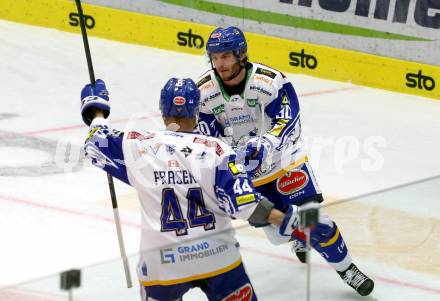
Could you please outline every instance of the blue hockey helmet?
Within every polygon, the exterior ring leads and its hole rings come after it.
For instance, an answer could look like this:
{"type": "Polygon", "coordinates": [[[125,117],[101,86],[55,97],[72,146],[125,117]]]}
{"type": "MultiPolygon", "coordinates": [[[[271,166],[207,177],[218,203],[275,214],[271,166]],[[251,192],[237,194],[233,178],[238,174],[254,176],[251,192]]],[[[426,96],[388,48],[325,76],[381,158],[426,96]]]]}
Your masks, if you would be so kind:
{"type": "Polygon", "coordinates": [[[197,116],[199,110],[200,92],[193,80],[189,78],[180,79],[174,78],[170,78],[161,91],[160,102],[159,107],[163,117],[182,117],[191,118],[197,116]]]}
{"type": "Polygon", "coordinates": [[[206,50],[209,57],[213,53],[232,51],[239,61],[242,54],[243,55],[247,56],[247,43],[245,37],[243,33],[239,28],[232,26],[225,28],[216,28],[211,34],[209,38],[206,46],[206,50]]]}

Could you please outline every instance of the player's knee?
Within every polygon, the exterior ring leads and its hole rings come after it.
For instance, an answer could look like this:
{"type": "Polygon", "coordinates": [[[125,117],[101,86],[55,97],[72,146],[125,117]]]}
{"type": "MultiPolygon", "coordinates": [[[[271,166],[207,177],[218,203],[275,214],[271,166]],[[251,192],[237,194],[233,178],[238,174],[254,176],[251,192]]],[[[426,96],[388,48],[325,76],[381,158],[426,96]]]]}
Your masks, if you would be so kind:
{"type": "Polygon", "coordinates": [[[327,245],[329,242],[330,244],[332,240],[338,239],[334,237],[340,232],[334,223],[330,225],[326,223],[318,223],[311,233],[312,244],[314,243],[323,246],[323,244],[327,245]]]}
{"type": "Polygon", "coordinates": [[[319,221],[318,219],[319,224],[326,225],[331,228],[334,228],[336,226],[335,224],[325,212],[324,213],[322,209],[319,212],[319,221]]]}

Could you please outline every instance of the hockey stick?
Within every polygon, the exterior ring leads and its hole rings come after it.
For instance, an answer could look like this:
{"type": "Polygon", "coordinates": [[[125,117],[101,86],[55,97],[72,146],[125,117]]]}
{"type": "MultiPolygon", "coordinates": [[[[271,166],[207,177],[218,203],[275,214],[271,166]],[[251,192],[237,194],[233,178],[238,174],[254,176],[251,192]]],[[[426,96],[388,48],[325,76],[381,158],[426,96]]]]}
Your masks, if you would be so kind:
{"type": "MultiPolygon", "coordinates": [[[[264,103],[259,103],[259,106],[261,114],[261,118],[259,128],[259,136],[256,147],[256,151],[254,154],[253,158],[255,158],[260,151],[262,143],[263,136],[265,132],[265,128],[264,130],[265,124],[264,120],[265,114],[265,108],[264,103]]],[[[259,169],[262,169],[263,167],[263,162],[261,162],[259,169]]]]}
{"type": "Polygon", "coordinates": [[[306,285],[306,300],[309,301],[310,301],[310,293],[311,273],[311,256],[310,252],[311,248],[311,243],[310,239],[311,231],[310,227],[306,227],[304,233],[306,236],[306,257],[307,271],[306,276],[307,274],[306,285]]]}
{"type": "Polygon", "coordinates": [[[318,223],[319,219],[319,208],[320,208],[319,204],[314,203],[310,203],[300,207],[300,226],[304,229],[304,233],[306,237],[306,259],[307,267],[306,290],[306,300],[309,301],[310,299],[311,270],[311,228],[318,223]]]}
{"type": "MultiPolygon", "coordinates": [[[[111,198],[113,209],[114,217],[118,239],[121,256],[123,262],[126,279],[128,288],[132,288],[132,283],[131,276],[129,268],[128,259],[125,251],[125,247],[122,233],[119,213],[113,180],[113,177],[107,172],[107,176],[111,198]]],[[[80,23],[80,25],[83,41],[87,62],[91,85],[95,85],[95,79],[93,67],[89,45],[85,25],[84,16],[80,0],[75,0],[78,12],[80,23]]]]}
{"type": "Polygon", "coordinates": [[[262,141],[262,137],[264,133],[264,128],[265,124],[264,120],[265,114],[265,107],[264,103],[259,103],[259,105],[261,113],[260,128],[259,139],[257,143],[257,151],[259,151],[261,146],[262,141]]]}

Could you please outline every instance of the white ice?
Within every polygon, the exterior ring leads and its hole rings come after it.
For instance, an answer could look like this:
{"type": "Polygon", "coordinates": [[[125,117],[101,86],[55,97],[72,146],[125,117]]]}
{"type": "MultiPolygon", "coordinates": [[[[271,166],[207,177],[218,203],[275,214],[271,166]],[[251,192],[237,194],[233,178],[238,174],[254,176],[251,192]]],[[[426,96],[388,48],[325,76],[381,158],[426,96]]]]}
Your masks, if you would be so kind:
{"type": "MultiPolygon", "coordinates": [[[[0,21],[0,237],[0,286],[10,287],[0,293],[0,300],[64,300],[66,295],[58,289],[58,272],[75,267],[85,268],[82,288],[74,293],[78,300],[138,300],[138,288],[125,289],[106,177],[105,173],[80,160],[79,152],[88,130],[82,123],[79,111],[79,90],[89,79],[80,35],[0,21]],[[75,164],[65,160],[66,152],[75,164]],[[42,281],[26,283],[38,278],[42,281]]],[[[328,203],[433,176],[440,175],[440,117],[440,101],[293,74],[287,74],[294,84],[300,99],[304,132],[317,177],[328,203]]],[[[330,214],[339,225],[354,260],[361,269],[375,280],[376,287],[372,297],[362,298],[344,284],[316,253],[312,258],[312,300],[440,300],[440,178],[426,182],[327,208],[330,214]]],[[[123,130],[132,113],[144,112],[147,116],[140,125],[150,128],[162,128],[158,108],[159,91],[169,77],[198,77],[208,66],[207,58],[92,38],[90,42],[96,77],[105,79],[110,92],[112,107],[111,120],[114,127],[123,130]]],[[[275,247],[268,243],[261,231],[245,227],[238,231],[244,260],[260,300],[305,300],[305,266],[299,263],[286,246],[275,247]]],[[[139,209],[134,191],[123,183],[115,182],[127,251],[131,256],[132,275],[135,279],[135,255],[138,249],[139,233],[139,209]]],[[[195,290],[184,300],[204,300],[199,291],[195,290]]]]}

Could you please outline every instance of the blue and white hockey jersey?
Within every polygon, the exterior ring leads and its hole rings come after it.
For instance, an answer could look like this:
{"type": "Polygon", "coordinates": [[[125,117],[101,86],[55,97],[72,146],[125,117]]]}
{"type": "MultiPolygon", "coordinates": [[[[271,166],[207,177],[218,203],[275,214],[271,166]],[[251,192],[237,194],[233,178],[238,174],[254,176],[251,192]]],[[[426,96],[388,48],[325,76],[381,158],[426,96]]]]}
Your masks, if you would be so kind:
{"type": "Polygon", "coordinates": [[[85,144],[85,155],[91,159],[93,164],[102,168],[113,176],[132,186],[137,190],[142,209],[141,255],[138,270],[139,277],[144,285],[169,285],[214,276],[235,268],[241,263],[241,258],[231,222],[232,218],[247,220],[255,209],[259,197],[254,191],[251,181],[244,172],[241,166],[235,164],[235,154],[229,146],[218,139],[191,133],[164,131],[131,131],[123,133],[110,129],[106,119],[96,117],[91,124],[91,130],[85,144]]]}
{"type": "Polygon", "coordinates": [[[248,63],[251,68],[247,68],[246,82],[244,92],[240,95],[228,95],[219,79],[213,70],[207,71],[199,80],[197,84],[201,92],[201,103],[198,126],[201,133],[211,136],[218,137],[238,149],[243,149],[248,139],[254,136],[260,136],[265,144],[270,146],[269,156],[261,168],[254,176],[255,187],[270,182],[306,160],[302,150],[300,137],[301,131],[299,103],[294,88],[281,72],[261,64],[253,63],[248,63]]]}

